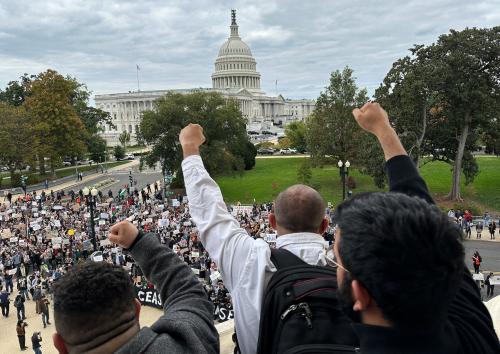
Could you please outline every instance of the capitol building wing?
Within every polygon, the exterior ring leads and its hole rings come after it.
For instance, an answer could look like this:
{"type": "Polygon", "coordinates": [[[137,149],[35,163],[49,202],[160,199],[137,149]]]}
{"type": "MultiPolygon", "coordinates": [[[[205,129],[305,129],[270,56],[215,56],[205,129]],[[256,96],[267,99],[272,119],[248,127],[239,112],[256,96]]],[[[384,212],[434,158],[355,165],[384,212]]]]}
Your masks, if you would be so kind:
{"type": "Polygon", "coordinates": [[[203,88],[145,91],[97,95],[95,97],[96,107],[109,112],[115,127],[103,126],[102,136],[106,139],[109,146],[119,145],[118,137],[124,130],[131,134],[131,143],[135,143],[135,137],[139,127],[142,112],[146,110],[152,110],[154,101],[169,92],[188,93],[197,90],[203,90],[219,92],[225,97],[235,99],[239,102],[241,113],[248,119],[247,130],[255,142],[263,138],[258,134],[264,131],[282,135],[284,126],[292,121],[302,120],[314,110],[315,104],[313,100],[303,99],[299,100],[287,99],[280,95],[271,97],[261,90],[261,77],[257,69],[257,63],[253,56],[250,47],[239,37],[239,30],[236,20],[236,11],[232,9],[231,14],[230,36],[220,47],[218,56],[215,62],[212,77],[212,88],[203,88]]]}

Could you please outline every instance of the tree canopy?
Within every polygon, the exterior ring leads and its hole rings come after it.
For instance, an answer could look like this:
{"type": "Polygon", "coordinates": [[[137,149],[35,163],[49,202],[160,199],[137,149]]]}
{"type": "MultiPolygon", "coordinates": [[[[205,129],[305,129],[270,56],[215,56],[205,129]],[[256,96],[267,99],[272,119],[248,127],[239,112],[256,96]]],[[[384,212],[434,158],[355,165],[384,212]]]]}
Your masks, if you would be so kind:
{"type": "Polygon", "coordinates": [[[199,123],[204,129],[206,142],[201,148],[201,153],[207,170],[213,175],[228,173],[253,167],[256,150],[254,146],[249,143],[245,127],[246,121],[241,114],[237,102],[223,98],[220,94],[213,92],[196,91],[189,94],[169,93],[155,102],[154,110],[144,112],[140,127],[141,135],[147,144],[151,147],[151,151],[146,158],[147,163],[151,165],[159,161],[165,171],[175,172],[179,171],[182,159],[182,152],[178,142],[178,136],[181,129],[189,123],[199,123]]]}

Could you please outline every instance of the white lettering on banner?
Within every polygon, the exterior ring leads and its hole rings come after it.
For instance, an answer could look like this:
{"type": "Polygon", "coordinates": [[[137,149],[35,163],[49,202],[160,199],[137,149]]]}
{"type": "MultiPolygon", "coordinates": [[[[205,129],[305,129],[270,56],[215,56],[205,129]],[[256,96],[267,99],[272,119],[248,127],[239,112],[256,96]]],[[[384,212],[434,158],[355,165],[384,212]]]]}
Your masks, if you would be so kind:
{"type": "Polygon", "coordinates": [[[149,291],[146,295],[146,302],[151,302],[151,294],[149,291]]]}
{"type": "Polygon", "coordinates": [[[492,276],[490,279],[490,285],[500,285],[500,276],[492,276]]]}
{"type": "Polygon", "coordinates": [[[138,297],[141,302],[142,302],[146,301],[144,299],[144,292],[142,291],[138,291],[138,297]]]}

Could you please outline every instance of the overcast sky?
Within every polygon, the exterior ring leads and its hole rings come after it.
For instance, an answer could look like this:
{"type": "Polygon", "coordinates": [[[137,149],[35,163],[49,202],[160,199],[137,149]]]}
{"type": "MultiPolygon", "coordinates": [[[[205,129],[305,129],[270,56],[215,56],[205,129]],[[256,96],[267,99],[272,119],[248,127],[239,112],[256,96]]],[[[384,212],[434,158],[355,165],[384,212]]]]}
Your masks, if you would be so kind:
{"type": "Polygon", "coordinates": [[[394,61],[405,55],[414,44],[429,44],[451,28],[459,30],[468,27],[491,27],[500,24],[500,0],[478,1],[463,0],[375,1],[342,0],[320,1],[311,0],[285,1],[263,0],[241,1],[191,0],[180,1],[160,0],[0,0],[0,88],[25,73],[33,74],[52,68],[63,74],[74,76],[96,94],[122,92],[137,89],[136,64],[140,66],[140,90],[204,87],[211,87],[211,73],[219,48],[229,34],[230,8],[236,8],[240,35],[251,48],[261,75],[262,88],[269,94],[275,94],[275,80],[278,80],[278,92],[289,98],[316,98],[327,83],[330,73],[347,65],[353,68],[359,86],[366,87],[371,95],[382,80],[394,61]]]}

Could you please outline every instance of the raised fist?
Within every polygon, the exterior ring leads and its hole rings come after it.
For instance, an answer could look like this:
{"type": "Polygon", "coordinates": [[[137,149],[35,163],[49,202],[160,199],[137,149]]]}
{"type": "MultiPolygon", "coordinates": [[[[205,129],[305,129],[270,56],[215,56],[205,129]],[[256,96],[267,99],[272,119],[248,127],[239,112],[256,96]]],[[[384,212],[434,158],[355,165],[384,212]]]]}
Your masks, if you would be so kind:
{"type": "Polygon", "coordinates": [[[110,228],[108,236],[109,240],[114,243],[124,248],[128,249],[132,244],[136,238],[139,232],[137,228],[133,224],[128,221],[121,221],[110,228]]]}
{"type": "Polygon", "coordinates": [[[189,146],[189,147],[198,148],[205,142],[205,138],[203,132],[203,128],[198,124],[191,124],[190,124],[183,128],[180,133],[179,137],[179,141],[183,148],[189,146]]]}
{"type": "Polygon", "coordinates": [[[377,136],[378,136],[388,129],[392,129],[391,125],[390,125],[387,112],[377,103],[368,102],[360,108],[354,109],[352,113],[357,122],[360,127],[369,132],[377,136]]]}

